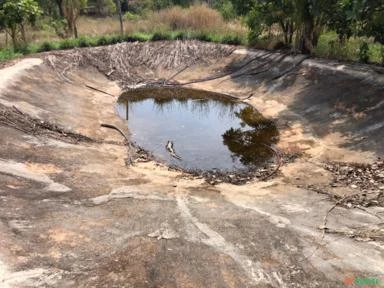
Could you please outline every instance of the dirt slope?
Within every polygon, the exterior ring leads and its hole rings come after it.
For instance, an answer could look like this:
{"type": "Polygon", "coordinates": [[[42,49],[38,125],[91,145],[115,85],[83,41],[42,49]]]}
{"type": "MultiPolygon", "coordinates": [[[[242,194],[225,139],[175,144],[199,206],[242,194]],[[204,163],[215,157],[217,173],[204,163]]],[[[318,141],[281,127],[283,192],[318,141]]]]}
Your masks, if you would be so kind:
{"type": "Polygon", "coordinates": [[[137,43],[43,54],[40,59],[27,59],[0,71],[0,184],[0,287],[342,287],[345,279],[360,276],[379,276],[384,270],[383,232],[382,221],[384,210],[379,201],[363,207],[362,202],[334,201],[356,194],[373,195],[380,200],[382,180],[377,177],[369,188],[358,186],[354,188],[346,182],[334,182],[334,170],[326,168],[335,161],[364,163],[370,166],[383,151],[383,76],[366,66],[351,66],[258,51],[236,50],[232,47],[196,42],[160,42],[141,44],[137,43]],[[265,115],[276,120],[280,129],[279,150],[300,152],[303,156],[284,166],[276,177],[264,182],[253,181],[243,186],[224,184],[212,186],[199,179],[173,171],[155,162],[137,163],[127,168],[125,160],[130,153],[117,132],[100,128],[100,123],[110,123],[128,131],[124,122],[115,115],[114,104],[122,88],[145,83],[187,83],[192,87],[228,93],[240,98],[245,98],[265,115]],[[24,128],[27,120],[44,122],[24,128]],[[90,86],[108,93],[97,92],[90,86]]]}

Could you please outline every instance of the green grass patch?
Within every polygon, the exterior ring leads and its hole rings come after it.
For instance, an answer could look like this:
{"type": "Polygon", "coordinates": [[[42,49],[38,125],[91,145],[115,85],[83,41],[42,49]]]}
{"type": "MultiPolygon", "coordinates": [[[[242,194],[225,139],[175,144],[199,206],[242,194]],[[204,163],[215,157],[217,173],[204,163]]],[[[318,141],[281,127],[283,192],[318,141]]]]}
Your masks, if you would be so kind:
{"type": "Polygon", "coordinates": [[[366,62],[363,60],[367,60],[367,62],[372,63],[384,64],[384,46],[378,43],[374,43],[371,39],[365,38],[351,38],[344,42],[346,43],[339,43],[337,35],[334,31],[328,31],[330,32],[323,33],[320,38],[316,50],[315,55],[319,57],[325,58],[334,59],[345,61],[355,61],[366,62]],[[362,43],[367,43],[368,47],[367,56],[369,57],[366,59],[361,59],[366,57],[364,56],[361,50],[365,45],[362,43]]]}
{"type": "Polygon", "coordinates": [[[12,49],[6,48],[0,50],[0,61],[3,61],[13,59],[19,57],[21,57],[23,54],[16,52],[12,49]]]}
{"type": "Polygon", "coordinates": [[[7,60],[29,54],[45,52],[56,50],[63,50],[72,49],[78,47],[82,48],[109,45],[125,42],[141,42],[154,41],[177,40],[196,40],[235,45],[246,44],[247,40],[240,36],[232,34],[197,33],[192,31],[159,31],[154,33],[145,33],[139,32],[123,36],[117,35],[108,35],[96,37],[83,36],[79,38],[70,38],[57,41],[47,41],[40,43],[35,43],[20,47],[14,51],[13,49],[6,48],[0,49],[0,60],[7,60]]]}

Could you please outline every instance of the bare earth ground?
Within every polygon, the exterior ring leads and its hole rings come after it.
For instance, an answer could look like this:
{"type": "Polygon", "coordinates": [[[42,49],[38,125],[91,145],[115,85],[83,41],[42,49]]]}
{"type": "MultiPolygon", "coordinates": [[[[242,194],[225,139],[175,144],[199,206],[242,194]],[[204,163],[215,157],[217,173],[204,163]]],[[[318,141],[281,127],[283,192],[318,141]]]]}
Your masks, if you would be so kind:
{"type": "Polygon", "coordinates": [[[384,77],[367,66],[353,66],[260,51],[235,50],[231,47],[195,42],[159,42],[142,44],[137,43],[43,54],[38,58],[25,59],[0,71],[0,287],[344,287],[344,279],[360,276],[381,276],[384,270],[383,191],[384,187],[383,164],[376,158],[384,153],[384,77]],[[136,87],[144,83],[185,83],[204,78],[208,81],[193,81],[189,86],[233,95],[253,105],[266,116],[276,119],[281,134],[279,148],[283,152],[300,152],[301,157],[283,166],[275,177],[266,181],[253,180],[242,187],[224,183],[213,186],[201,179],[170,170],[165,166],[151,161],[127,166],[125,161],[133,152],[125,146],[119,134],[112,130],[100,128],[101,123],[113,124],[127,131],[126,124],[116,116],[113,106],[122,88],[136,87]],[[86,85],[102,90],[110,95],[90,89],[86,85]]]}

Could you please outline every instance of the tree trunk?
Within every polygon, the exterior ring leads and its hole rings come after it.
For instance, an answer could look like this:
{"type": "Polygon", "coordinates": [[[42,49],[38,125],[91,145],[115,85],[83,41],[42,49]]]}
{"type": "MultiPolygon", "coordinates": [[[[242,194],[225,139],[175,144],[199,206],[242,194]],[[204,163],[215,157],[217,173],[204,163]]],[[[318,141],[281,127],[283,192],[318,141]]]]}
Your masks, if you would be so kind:
{"type": "Polygon", "coordinates": [[[294,31],[294,26],[293,21],[290,21],[289,28],[289,44],[292,44],[294,31]]]}
{"type": "Polygon", "coordinates": [[[17,48],[17,34],[16,29],[15,27],[11,27],[10,30],[10,35],[12,40],[13,48],[17,48]]]}
{"type": "Polygon", "coordinates": [[[121,6],[121,2],[120,0],[116,0],[116,6],[118,11],[120,24],[120,31],[122,37],[124,34],[123,18],[121,6]]]}
{"type": "Polygon", "coordinates": [[[308,18],[308,20],[304,22],[304,29],[302,37],[303,37],[303,42],[302,53],[307,54],[312,54],[314,49],[314,36],[314,27],[312,19],[310,21],[308,18]]]}
{"type": "Polygon", "coordinates": [[[57,5],[59,9],[59,11],[60,17],[64,17],[64,11],[62,5],[62,0],[56,0],[57,5]]]}
{"type": "Polygon", "coordinates": [[[73,28],[74,32],[75,38],[78,38],[78,32],[76,22],[75,20],[73,27],[74,26],[73,28]]]}
{"type": "Polygon", "coordinates": [[[21,32],[22,40],[24,43],[25,44],[27,43],[26,38],[25,28],[23,24],[20,24],[20,28],[21,32]]]}

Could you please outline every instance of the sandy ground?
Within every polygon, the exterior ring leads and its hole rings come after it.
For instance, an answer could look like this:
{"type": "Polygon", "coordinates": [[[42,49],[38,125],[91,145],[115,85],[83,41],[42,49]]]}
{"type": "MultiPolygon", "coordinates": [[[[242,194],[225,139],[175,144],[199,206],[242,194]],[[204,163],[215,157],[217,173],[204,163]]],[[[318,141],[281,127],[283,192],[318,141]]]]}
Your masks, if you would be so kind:
{"type": "MultiPolygon", "coordinates": [[[[347,237],[349,231],[366,228],[382,229],[383,207],[369,207],[365,210],[336,207],[328,218],[327,227],[341,233],[323,233],[324,216],[335,204],[327,196],[308,189],[308,185],[316,185],[337,193],[356,193],[351,187],[329,187],[332,176],[323,166],[327,160],[370,163],[383,152],[381,119],[383,94],[382,77],[350,67],[343,68],[314,60],[304,62],[298,71],[272,83],[262,82],[260,76],[248,75],[223,78],[189,85],[196,88],[228,93],[240,98],[252,95],[247,101],[268,117],[276,119],[281,132],[280,150],[301,151],[304,155],[292,163],[284,165],[277,177],[263,182],[255,180],[243,186],[221,184],[214,186],[154,162],[140,163],[126,167],[127,149],[118,133],[100,127],[100,123],[110,123],[123,128],[127,125],[115,115],[114,104],[121,91],[118,85],[91,67],[77,67],[65,76],[67,82],[45,61],[38,59],[24,59],[13,66],[0,70],[0,104],[9,107],[15,106],[24,113],[98,140],[97,142],[75,144],[43,136],[35,136],[0,124],[0,287],[344,287],[345,281],[358,276],[380,276],[384,270],[384,244],[379,241],[347,237]],[[110,95],[88,89],[85,84],[107,91],[110,95]],[[355,115],[365,110],[366,117],[355,115]]],[[[221,59],[192,66],[175,78],[181,82],[203,77],[230,65],[251,52],[241,50],[221,59]]],[[[154,78],[166,78],[175,73],[176,69],[153,71],[154,78]]]]}

